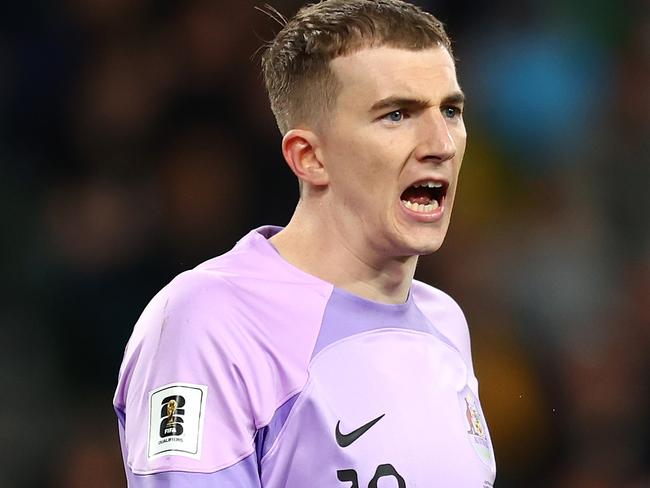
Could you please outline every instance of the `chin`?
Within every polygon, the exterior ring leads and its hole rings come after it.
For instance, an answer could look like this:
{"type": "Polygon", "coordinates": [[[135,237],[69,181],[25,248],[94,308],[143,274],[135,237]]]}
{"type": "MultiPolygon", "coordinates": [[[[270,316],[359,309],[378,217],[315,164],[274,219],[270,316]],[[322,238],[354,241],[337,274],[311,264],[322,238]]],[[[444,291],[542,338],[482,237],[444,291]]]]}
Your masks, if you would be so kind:
{"type": "Polygon", "coordinates": [[[436,236],[435,238],[412,240],[408,242],[403,242],[404,255],[413,256],[422,256],[434,253],[442,246],[444,240],[444,236],[442,237],[436,236]]]}
{"type": "Polygon", "coordinates": [[[426,246],[424,246],[418,250],[417,255],[422,256],[431,254],[439,250],[441,247],[443,243],[441,240],[440,242],[432,243],[426,246]]]}
{"type": "Polygon", "coordinates": [[[398,254],[402,256],[421,256],[434,253],[440,249],[445,239],[449,225],[449,217],[444,215],[443,219],[436,222],[428,222],[398,221],[394,228],[394,238],[393,243],[394,249],[399,250],[398,254]]]}
{"type": "Polygon", "coordinates": [[[409,240],[411,242],[406,242],[407,246],[412,250],[412,255],[427,255],[435,252],[439,250],[443,244],[446,234],[446,228],[444,229],[437,229],[433,234],[430,230],[427,232],[423,232],[419,235],[412,236],[409,240]]]}

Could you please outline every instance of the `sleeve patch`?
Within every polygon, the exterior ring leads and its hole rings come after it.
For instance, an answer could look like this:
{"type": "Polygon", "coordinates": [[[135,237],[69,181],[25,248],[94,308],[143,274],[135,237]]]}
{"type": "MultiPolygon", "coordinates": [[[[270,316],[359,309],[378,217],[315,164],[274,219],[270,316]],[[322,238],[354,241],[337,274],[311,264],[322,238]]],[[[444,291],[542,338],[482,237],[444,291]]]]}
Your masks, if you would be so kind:
{"type": "Polygon", "coordinates": [[[182,383],[173,383],[149,392],[149,424],[148,459],[166,455],[177,455],[200,459],[201,452],[207,392],[208,386],[182,383]]]}

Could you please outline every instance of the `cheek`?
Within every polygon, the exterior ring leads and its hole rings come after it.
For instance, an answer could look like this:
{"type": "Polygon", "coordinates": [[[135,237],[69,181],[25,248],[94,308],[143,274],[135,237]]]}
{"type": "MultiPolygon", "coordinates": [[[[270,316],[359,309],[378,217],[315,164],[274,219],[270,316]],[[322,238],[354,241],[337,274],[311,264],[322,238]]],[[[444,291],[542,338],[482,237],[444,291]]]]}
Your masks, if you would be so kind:
{"type": "Polygon", "coordinates": [[[389,196],[398,179],[402,163],[409,154],[404,145],[408,144],[404,135],[389,131],[379,131],[374,126],[369,128],[343,131],[339,130],[336,138],[332,137],[324,149],[324,155],[332,183],[339,193],[343,191],[347,194],[346,198],[360,201],[371,197],[376,201],[380,198],[389,196]]]}
{"type": "Polygon", "coordinates": [[[465,150],[467,139],[467,135],[464,123],[461,123],[453,133],[453,137],[455,141],[458,153],[462,155],[465,150]]]}
{"type": "MultiPolygon", "coordinates": [[[[370,143],[367,141],[356,141],[355,143],[351,143],[337,152],[336,160],[333,160],[338,169],[339,177],[364,184],[366,192],[376,193],[376,186],[389,178],[388,166],[387,161],[390,161],[390,154],[387,148],[383,148],[375,143],[370,143]]],[[[351,183],[348,181],[343,184],[351,183]]]]}
{"type": "Polygon", "coordinates": [[[455,156],[457,171],[460,170],[466,147],[466,135],[464,131],[454,136],[455,145],[456,149],[456,158],[455,156]]]}

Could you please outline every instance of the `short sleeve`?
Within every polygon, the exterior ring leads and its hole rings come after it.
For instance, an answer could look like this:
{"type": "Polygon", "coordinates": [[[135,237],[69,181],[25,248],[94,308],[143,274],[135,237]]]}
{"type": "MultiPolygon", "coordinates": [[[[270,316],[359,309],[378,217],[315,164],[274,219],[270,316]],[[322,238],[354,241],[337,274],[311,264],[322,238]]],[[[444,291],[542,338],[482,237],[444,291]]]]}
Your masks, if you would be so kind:
{"type": "Polygon", "coordinates": [[[170,484],[169,480],[192,477],[189,486],[203,486],[199,480],[201,474],[226,477],[236,472],[243,482],[215,484],[209,486],[259,486],[259,482],[251,484],[257,473],[254,441],[256,430],[247,387],[247,379],[241,369],[239,357],[246,353],[247,341],[239,325],[237,308],[232,302],[232,293],[226,281],[206,276],[195,270],[179,276],[156,296],[144,311],[136,326],[126,350],[115,399],[115,407],[118,413],[127,475],[134,486],[185,486],[179,481],[170,484]],[[164,480],[164,484],[145,484],[153,479],[164,480]],[[135,484],[136,479],[143,483],[135,484]]]}

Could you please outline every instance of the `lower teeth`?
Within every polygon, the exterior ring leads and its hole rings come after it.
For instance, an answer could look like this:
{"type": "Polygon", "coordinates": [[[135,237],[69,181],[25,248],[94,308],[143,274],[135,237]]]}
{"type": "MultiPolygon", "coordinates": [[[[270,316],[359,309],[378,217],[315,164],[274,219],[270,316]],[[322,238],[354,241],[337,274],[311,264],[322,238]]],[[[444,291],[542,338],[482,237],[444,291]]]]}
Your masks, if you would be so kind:
{"type": "Polygon", "coordinates": [[[422,204],[413,203],[409,201],[401,200],[405,207],[411,210],[422,213],[426,213],[431,212],[435,210],[440,206],[437,200],[433,200],[431,203],[426,205],[422,204]]]}

